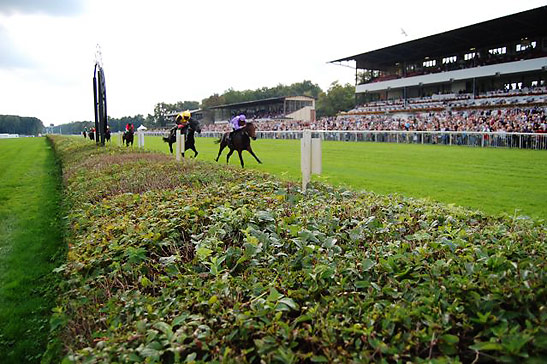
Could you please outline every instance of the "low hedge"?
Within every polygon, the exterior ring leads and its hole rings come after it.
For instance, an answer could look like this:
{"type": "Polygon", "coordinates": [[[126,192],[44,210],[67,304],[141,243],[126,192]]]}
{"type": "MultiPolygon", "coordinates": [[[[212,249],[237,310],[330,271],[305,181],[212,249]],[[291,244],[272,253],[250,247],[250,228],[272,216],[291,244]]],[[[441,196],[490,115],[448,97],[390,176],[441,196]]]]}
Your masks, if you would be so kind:
{"type": "Polygon", "coordinates": [[[281,362],[423,362],[545,361],[547,357],[546,224],[519,216],[493,217],[478,212],[421,200],[351,191],[315,184],[303,195],[298,186],[260,173],[190,160],[179,163],[167,156],[112,147],[99,149],[78,139],[54,137],[54,142],[63,164],[67,198],[71,205],[68,260],[55,271],[64,276],[63,293],[50,323],[63,342],[65,362],[281,362]]]}

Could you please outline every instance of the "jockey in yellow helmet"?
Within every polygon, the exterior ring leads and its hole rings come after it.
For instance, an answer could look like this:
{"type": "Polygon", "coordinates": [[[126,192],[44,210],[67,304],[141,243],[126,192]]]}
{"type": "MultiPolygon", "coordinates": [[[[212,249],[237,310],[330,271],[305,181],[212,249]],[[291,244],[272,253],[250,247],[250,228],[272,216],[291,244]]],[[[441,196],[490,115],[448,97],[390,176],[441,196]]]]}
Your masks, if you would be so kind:
{"type": "Polygon", "coordinates": [[[176,115],[175,120],[176,125],[172,128],[170,130],[170,135],[175,133],[176,129],[180,129],[182,134],[183,134],[187,131],[191,117],[191,115],[190,111],[186,110],[176,115]]]}

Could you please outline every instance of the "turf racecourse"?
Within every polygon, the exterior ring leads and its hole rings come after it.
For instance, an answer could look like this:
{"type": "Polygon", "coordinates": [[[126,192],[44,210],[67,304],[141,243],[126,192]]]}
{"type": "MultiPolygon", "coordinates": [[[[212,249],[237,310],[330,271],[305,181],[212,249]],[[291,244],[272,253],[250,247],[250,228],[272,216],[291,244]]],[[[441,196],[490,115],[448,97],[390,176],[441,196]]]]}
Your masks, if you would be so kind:
{"type": "MultiPolygon", "coordinates": [[[[507,213],[543,218],[547,217],[547,151],[523,150],[514,149],[380,143],[323,142],[323,174],[314,179],[359,190],[367,190],[382,194],[396,193],[410,197],[427,198],[441,202],[463,206],[493,214],[507,213]]],[[[249,153],[243,152],[246,167],[265,171],[296,182],[300,177],[300,142],[293,140],[279,140],[259,139],[252,142],[252,147],[264,164],[259,165],[249,153]]],[[[213,162],[218,152],[218,146],[212,138],[196,138],[196,144],[199,154],[198,159],[213,162]]],[[[168,153],[168,145],[158,137],[146,137],[145,148],[168,153]]],[[[240,160],[235,152],[230,159],[230,165],[238,166],[240,160]]],[[[218,162],[225,163],[227,151],[225,150],[218,162]]],[[[193,151],[187,151],[188,155],[193,156],[193,151]]]]}
{"type": "Polygon", "coordinates": [[[57,164],[52,150],[45,138],[0,139],[0,363],[28,363],[39,362],[46,346],[49,329],[49,320],[56,296],[52,270],[60,264],[63,252],[61,226],[59,222],[60,182],[60,169],[57,164]]]}

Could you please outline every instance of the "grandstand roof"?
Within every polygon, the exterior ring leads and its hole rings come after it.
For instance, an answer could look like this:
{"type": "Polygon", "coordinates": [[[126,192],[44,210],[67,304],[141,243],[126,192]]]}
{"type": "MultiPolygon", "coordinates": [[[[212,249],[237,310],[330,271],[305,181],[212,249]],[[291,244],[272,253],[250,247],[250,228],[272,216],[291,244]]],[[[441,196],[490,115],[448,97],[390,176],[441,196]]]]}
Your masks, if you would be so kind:
{"type": "Polygon", "coordinates": [[[220,105],[209,107],[212,109],[230,108],[243,106],[244,107],[260,105],[269,104],[274,104],[282,102],[286,99],[293,98],[291,97],[306,98],[313,99],[313,97],[303,96],[287,96],[283,97],[278,97],[262,99],[250,101],[235,103],[220,105]]]}
{"type": "Polygon", "coordinates": [[[509,41],[517,41],[526,37],[530,38],[546,35],[547,31],[546,23],[547,15],[547,6],[533,9],[487,21],[426,37],[360,54],[332,61],[330,63],[354,60],[358,69],[384,69],[392,66],[398,62],[414,61],[428,57],[435,58],[449,55],[453,53],[465,52],[473,48],[477,49],[503,43],[509,41]]]}

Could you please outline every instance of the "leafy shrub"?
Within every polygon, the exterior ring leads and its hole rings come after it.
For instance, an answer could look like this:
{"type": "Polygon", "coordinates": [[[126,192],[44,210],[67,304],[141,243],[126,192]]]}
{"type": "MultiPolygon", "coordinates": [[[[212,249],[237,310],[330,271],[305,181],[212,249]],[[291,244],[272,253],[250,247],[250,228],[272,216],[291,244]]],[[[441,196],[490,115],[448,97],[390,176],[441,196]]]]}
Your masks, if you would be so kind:
{"type": "Polygon", "coordinates": [[[63,295],[52,321],[64,326],[62,334],[67,361],[172,362],[307,362],[430,361],[447,362],[544,360],[547,350],[546,225],[527,218],[511,217],[493,218],[476,211],[399,197],[352,192],[317,184],[304,195],[297,187],[262,174],[193,161],[177,163],[149,153],[127,153],[114,148],[92,149],[71,138],[56,138],[56,150],[64,161],[67,195],[73,206],[70,216],[70,247],[67,263],[56,270],[65,277],[63,295]]]}

